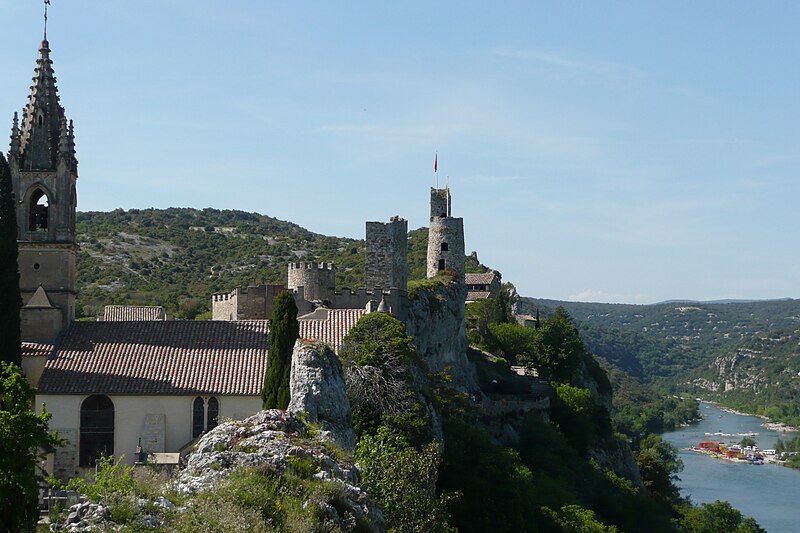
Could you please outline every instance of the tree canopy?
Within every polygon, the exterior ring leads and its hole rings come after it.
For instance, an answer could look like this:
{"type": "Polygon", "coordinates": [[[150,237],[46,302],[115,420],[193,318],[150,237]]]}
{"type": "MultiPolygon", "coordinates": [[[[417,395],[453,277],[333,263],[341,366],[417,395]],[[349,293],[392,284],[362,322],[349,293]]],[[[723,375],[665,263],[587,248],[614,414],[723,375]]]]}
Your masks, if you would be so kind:
{"type": "Polygon", "coordinates": [[[0,360],[21,365],[20,328],[20,313],[21,301],[19,283],[17,229],[14,197],[9,166],[4,156],[0,153],[0,360]]]}
{"type": "Polygon", "coordinates": [[[0,495],[0,531],[34,531],[38,515],[38,482],[40,477],[36,471],[40,447],[50,447],[60,444],[54,433],[49,433],[47,422],[51,415],[44,411],[38,415],[31,410],[35,393],[23,376],[19,366],[0,361],[0,495]]]}

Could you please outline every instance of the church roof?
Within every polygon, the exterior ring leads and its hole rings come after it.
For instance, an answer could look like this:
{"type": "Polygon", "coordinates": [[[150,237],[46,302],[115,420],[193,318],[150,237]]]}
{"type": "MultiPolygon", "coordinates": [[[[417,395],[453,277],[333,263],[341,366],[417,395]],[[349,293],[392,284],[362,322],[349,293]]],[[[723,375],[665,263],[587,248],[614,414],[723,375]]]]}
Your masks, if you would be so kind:
{"type": "MultiPolygon", "coordinates": [[[[205,394],[256,396],[260,394],[267,361],[268,339],[268,320],[248,321],[119,321],[77,322],[72,325],[53,351],[38,384],[38,394],[184,395],[205,394]]],[[[323,341],[338,351],[344,336],[366,311],[333,309],[328,312],[328,320],[304,319],[299,320],[301,339],[323,341]]]]}
{"type": "Polygon", "coordinates": [[[39,394],[179,395],[200,394],[241,395],[260,395],[267,359],[267,322],[177,321],[129,321],[125,322],[76,322],[71,326],[47,363],[38,385],[39,394]]]}

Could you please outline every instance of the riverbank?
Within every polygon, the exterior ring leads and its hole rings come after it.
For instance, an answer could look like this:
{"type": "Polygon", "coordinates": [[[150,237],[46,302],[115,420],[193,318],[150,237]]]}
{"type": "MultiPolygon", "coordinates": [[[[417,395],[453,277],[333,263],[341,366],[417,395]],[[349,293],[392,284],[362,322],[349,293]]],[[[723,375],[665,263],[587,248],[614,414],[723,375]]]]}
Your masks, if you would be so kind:
{"type": "Polygon", "coordinates": [[[696,398],[696,401],[713,405],[718,409],[724,412],[742,416],[749,416],[756,417],[766,421],[760,425],[769,431],[784,432],[800,432],[800,428],[788,425],[782,422],[777,422],[771,421],[768,417],[761,415],[750,413],[742,412],[726,406],[718,402],[700,398],[696,398]]]}
{"type": "Polygon", "coordinates": [[[677,475],[681,478],[677,482],[683,496],[690,497],[694,504],[712,503],[718,500],[728,501],[745,515],[754,517],[768,533],[795,533],[800,519],[800,471],[766,461],[760,466],[739,464],[728,460],[713,460],[706,456],[689,450],[703,440],[727,441],[730,437],[715,437],[715,433],[734,435],[731,440],[741,441],[743,434],[759,433],[756,439],[760,448],[773,449],[778,438],[785,440],[794,436],[781,432],[768,430],[761,426],[764,420],[756,417],[738,415],[720,410],[717,405],[704,402],[699,406],[704,418],[697,423],[663,434],[663,439],[679,449],[678,455],[684,464],[684,470],[677,475]]]}

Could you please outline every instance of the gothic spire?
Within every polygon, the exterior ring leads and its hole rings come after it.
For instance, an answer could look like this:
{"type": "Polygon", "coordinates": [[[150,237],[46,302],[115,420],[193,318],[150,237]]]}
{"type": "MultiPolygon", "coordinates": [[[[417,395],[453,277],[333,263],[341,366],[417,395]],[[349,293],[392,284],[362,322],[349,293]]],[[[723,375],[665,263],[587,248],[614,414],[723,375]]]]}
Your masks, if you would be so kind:
{"type": "Polygon", "coordinates": [[[66,128],[66,119],[64,111],[60,104],[55,75],[50,57],[49,42],[45,38],[41,43],[28,102],[22,113],[22,122],[19,137],[19,147],[17,153],[20,159],[19,168],[26,170],[52,170],[56,168],[62,136],[67,136],[69,132],[61,130],[66,128]]]}

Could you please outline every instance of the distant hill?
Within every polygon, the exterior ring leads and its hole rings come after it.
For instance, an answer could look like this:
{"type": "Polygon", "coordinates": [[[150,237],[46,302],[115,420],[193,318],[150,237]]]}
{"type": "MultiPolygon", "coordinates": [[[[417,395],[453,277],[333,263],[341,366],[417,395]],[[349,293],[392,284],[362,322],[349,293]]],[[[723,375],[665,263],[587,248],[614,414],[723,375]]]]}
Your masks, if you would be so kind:
{"type": "Polygon", "coordinates": [[[718,303],[677,301],[648,305],[585,303],[523,298],[520,303],[522,312],[534,313],[538,307],[545,316],[562,305],[575,320],[584,340],[591,351],[632,375],[669,392],[683,391],[709,398],[716,398],[731,406],[785,421],[800,423],[800,300],[791,299],[718,303]]]}

